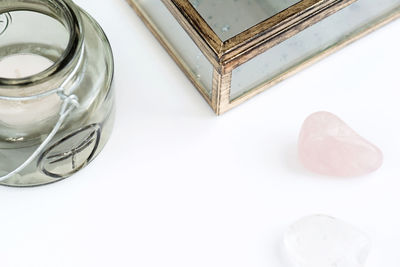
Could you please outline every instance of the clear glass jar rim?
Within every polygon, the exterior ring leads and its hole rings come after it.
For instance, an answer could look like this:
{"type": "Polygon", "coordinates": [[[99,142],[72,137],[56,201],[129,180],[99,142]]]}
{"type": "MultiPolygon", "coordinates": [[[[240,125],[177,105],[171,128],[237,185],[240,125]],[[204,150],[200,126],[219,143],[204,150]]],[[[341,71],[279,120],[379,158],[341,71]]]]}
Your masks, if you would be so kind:
{"type": "MultiPolygon", "coordinates": [[[[82,31],[79,14],[75,5],[68,0],[51,0],[50,2],[56,5],[64,13],[67,24],[67,29],[69,32],[69,39],[68,44],[60,58],[45,70],[34,75],[21,78],[4,78],[0,77],[0,86],[8,87],[23,86],[28,86],[47,81],[62,70],[66,68],[75,57],[80,54],[79,52],[82,48],[82,31]]],[[[16,1],[16,5],[10,4],[3,8],[2,8],[0,2],[0,13],[7,13],[17,11],[29,11],[42,13],[42,14],[57,18],[53,15],[44,13],[41,9],[36,9],[34,1],[28,1],[31,3],[26,5],[21,1],[16,1]]],[[[39,2],[35,4],[40,4],[39,2]]]]}

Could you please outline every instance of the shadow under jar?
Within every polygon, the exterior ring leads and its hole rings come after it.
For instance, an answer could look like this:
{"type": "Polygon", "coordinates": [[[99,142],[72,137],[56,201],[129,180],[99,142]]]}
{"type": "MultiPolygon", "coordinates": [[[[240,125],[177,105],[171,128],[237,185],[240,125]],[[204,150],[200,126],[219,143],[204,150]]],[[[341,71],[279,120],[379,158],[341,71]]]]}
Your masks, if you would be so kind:
{"type": "Polygon", "coordinates": [[[113,60],[112,53],[108,40],[99,25],[85,12],[69,0],[1,0],[0,5],[0,184],[21,187],[42,185],[58,181],[72,175],[87,165],[103,148],[111,133],[114,117],[114,95],[111,86],[113,75],[113,60]]]}

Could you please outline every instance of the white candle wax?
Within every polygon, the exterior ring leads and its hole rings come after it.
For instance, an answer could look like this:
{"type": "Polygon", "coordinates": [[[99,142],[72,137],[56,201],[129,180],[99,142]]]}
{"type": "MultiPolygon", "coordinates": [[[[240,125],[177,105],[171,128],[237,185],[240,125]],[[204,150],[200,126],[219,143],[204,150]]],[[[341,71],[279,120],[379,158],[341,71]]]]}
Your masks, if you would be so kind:
{"type": "Polygon", "coordinates": [[[15,55],[8,56],[0,60],[0,77],[4,78],[15,79],[22,78],[34,75],[39,73],[45,70],[55,63],[47,58],[38,55],[32,54],[17,54],[15,55]]]}
{"type": "MultiPolygon", "coordinates": [[[[58,113],[61,102],[60,98],[56,94],[35,100],[23,101],[0,101],[0,124],[4,124],[13,127],[20,127],[27,126],[44,121],[49,118],[53,117],[58,113]]],[[[13,79],[23,78],[37,74],[45,70],[55,63],[50,60],[42,56],[31,54],[16,54],[0,59],[0,77],[4,78],[13,79]]],[[[24,96],[23,92],[20,96],[24,96]]]]}

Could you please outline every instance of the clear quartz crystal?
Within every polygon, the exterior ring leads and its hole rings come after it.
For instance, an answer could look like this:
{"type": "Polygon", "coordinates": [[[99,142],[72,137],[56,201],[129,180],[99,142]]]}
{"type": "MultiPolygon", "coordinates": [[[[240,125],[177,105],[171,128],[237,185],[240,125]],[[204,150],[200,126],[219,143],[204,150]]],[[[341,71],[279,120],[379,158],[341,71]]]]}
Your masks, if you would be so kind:
{"type": "Polygon", "coordinates": [[[368,256],[370,248],[370,242],[368,237],[362,232],[356,228],[346,223],[332,217],[320,215],[316,215],[303,218],[291,226],[284,236],[284,245],[290,261],[297,267],[360,267],[364,266],[368,256]]]}

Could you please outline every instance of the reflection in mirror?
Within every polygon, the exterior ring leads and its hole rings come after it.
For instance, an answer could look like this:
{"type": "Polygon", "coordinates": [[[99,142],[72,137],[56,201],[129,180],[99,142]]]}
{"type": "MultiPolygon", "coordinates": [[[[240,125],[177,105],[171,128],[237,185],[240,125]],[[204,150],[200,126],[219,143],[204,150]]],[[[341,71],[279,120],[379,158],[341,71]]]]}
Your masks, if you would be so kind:
{"type": "Polygon", "coordinates": [[[271,17],[301,1],[299,0],[189,0],[192,5],[200,14],[222,41],[225,41],[271,17]]]}
{"type": "Polygon", "coordinates": [[[378,24],[388,17],[397,12],[400,8],[400,0],[382,0],[378,3],[374,0],[360,0],[314,25],[306,29],[240,66],[233,71],[230,97],[231,101],[256,88],[276,78],[331,48],[343,43],[350,39],[355,37],[378,24]]]}
{"type": "Polygon", "coordinates": [[[178,22],[168,10],[161,0],[134,0],[133,2],[145,13],[152,26],[157,29],[157,34],[159,34],[163,40],[165,46],[166,44],[176,57],[175,59],[180,63],[201,86],[201,90],[206,94],[209,99],[211,97],[213,74],[214,69],[212,65],[178,22]]]}

